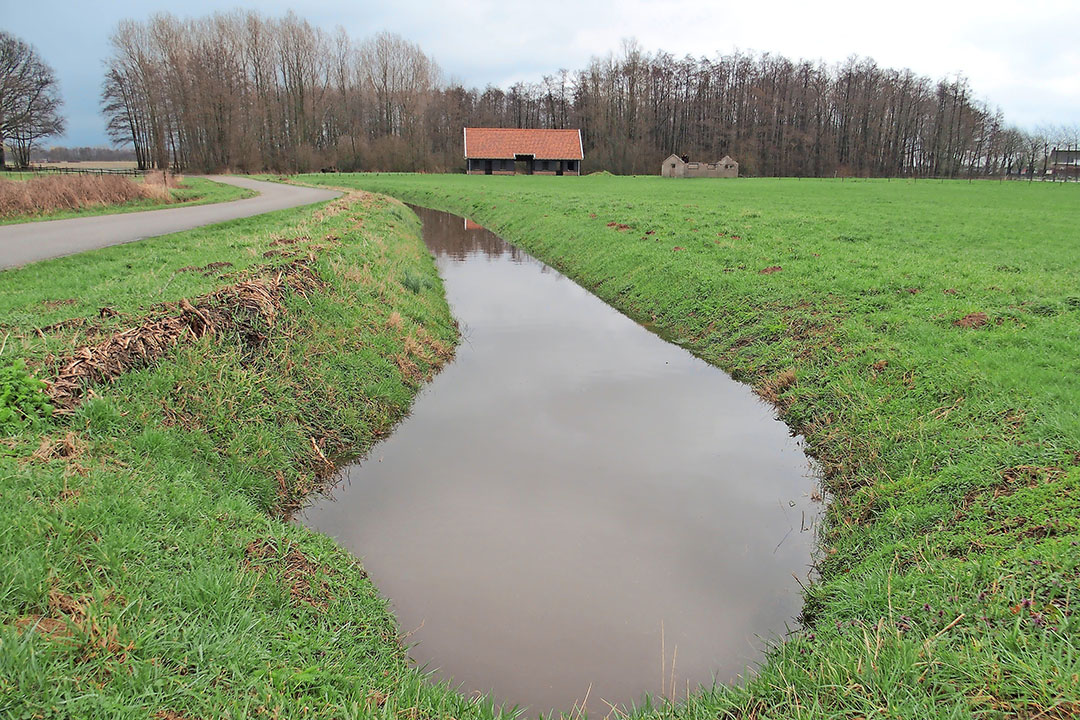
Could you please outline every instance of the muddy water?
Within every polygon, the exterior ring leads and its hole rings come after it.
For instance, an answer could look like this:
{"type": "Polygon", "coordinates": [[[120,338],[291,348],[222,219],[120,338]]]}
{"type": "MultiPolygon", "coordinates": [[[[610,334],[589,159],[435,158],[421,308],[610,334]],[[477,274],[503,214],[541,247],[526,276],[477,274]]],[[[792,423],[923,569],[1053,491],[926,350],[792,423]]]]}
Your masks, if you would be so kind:
{"type": "Polygon", "coordinates": [[[489,692],[498,703],[528,707],[528,714],[571,709],[588,694],[590,712],[607,715],[608,704],[639,704],[645,693],[684,696],[687,687],[730,681],[761,659],[762,638],[782,635],[801,607],[795,574],[806,581],[818,504],[808,499],[816,483],[799,442],[746,387],[619,314],[563,276],[483,229],[467,229],[459,216],[417,209],[464,338],[455,360],[421,393],[408,419],[363,462],[345,469],[342,485],[307,508],[300,521],[330,535],[360,557],[410,637],[412,659],[468,692],[489,692]]]}

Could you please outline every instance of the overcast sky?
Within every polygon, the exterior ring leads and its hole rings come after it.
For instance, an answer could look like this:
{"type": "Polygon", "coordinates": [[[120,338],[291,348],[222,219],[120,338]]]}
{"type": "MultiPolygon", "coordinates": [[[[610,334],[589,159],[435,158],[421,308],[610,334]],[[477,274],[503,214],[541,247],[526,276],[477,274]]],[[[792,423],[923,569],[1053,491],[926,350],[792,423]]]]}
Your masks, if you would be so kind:
{"type": "Polygon", "coordinates": [[[158,10],[191,16],[236,8],[255,8],[274,16],[292,9],[309,21],[330,30],[341,24],[356,40],[387,29],[417,43],[439,63],[448,77],[470,86],[509,85],[518,80],[535,80],[560,68],[579,69],[593,56],[618,50],[624,38],[636,38],[645,50],[710,56],[735,50],[769,52],[797,59],[840,61],[852,54],[873,58],[884,67],[906,67],[934,78],[961,73],[968,77],[976,94],[1004,111],[1008,121],[1023,126],[1080,123],[1080,0],[914,0],[889,4],[864,0],[788,0],[725,2],[706,0],[548,0],[542,3],[511,0],[470,0],[464,3],[412,0],[267,0],[234,2],[142,0],[73,1],[5,0],[1,26],[34,45],[59,75],[69,123],[68,135],[50,144],[94,145],[108,142],[97,103],[108,36],[120,18],[144,19],[158,10]]]}

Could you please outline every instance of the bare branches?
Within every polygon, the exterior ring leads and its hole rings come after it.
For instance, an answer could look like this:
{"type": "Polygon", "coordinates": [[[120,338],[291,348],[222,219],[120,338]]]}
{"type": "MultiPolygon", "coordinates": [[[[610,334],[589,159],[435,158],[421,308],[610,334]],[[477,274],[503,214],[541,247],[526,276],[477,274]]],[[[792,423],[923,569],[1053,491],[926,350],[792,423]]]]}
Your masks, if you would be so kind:
{"type": "Polygon", "coordinates": [[[0,168],[4,165],[4,141],[11,141],[17,165],[24,166],[29,164],[31,151],[35,143],[42,138],[63,133],[66,121],[59,114],[62,103],[54,71],[37,54],[31,46],[7,32],[0,31],[0,168]]]}
{"type": "Polygon", "coordinates": [[[674,152],[712,161],[731,154],[746,174],[804,176],[1034,176],[1046,171],[1048,152],[1071,131],[1026,134],[1008,126],[999,111],[980,101],[963,76],[934,80],[903,70],[881,68],[871,59],[854,57],[835,65],[791,60],[777,55],[740,53],[706,59],[647,52],[635,41],[573,73],[564,69],[537,82],[473,89],[443,81],[439,66],[414,43],[385,32],[357,44],[340,28],[329,34],[292,13],[276,20],[254,12],[234,12],[183,21],[164,13],[142,23],[124,22],[116,30],[101,100],[113,140],[133,143],[140,165],[200,170],[308,170],[326,168],[377,170],[461,170],[463,126],[582,128],[587,169],[605,169],[619,173],[656,173],[660,159],[674,152]]]}

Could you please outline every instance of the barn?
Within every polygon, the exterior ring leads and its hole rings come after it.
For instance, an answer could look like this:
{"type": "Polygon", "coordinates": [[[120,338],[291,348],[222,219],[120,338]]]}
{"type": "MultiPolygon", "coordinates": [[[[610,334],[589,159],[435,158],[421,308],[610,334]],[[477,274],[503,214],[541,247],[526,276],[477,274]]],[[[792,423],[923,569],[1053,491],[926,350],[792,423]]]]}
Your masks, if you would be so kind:
{"type": "Polygon", "coordinates": [[[542,175],[579,175],[583,152],[580,129],[468,128],[464,129],[464,151],[468,174],[497,175],[529,174],[542,175]]]}
{"type": "Polygon", "coordinates": [[[1050,170],[1055,179],[1062,178],[1066,179],[1071,178],[1080,178],[1080,149],[1074,149],[1070,147],[1069,149],[1059,148],[1055,148],[1050,154],[1049,160],[1050,166],[1050,170]]]}
{"type": "Polygon", "coordinates": [[[671,154],[663,163],[660,174],[665,177],[681,177],[738,178],[739,168],[738,163],[726,154],[722,159],[713,163],[692,161],[688,157],[671,154]]]}

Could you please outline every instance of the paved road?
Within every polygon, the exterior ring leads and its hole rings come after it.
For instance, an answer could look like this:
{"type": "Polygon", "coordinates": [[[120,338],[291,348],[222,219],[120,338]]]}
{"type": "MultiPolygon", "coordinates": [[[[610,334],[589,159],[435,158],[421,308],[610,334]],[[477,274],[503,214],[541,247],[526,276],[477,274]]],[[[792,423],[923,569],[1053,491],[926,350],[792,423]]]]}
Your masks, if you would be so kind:
{"type": "Polygon", "coordinates": [[[310,204],[338,197],[340,192],[259,181],[235,176],[209,176],[211,180],[259,191],[259,196],[230,202],[196,206],[0,226],[0,268],[9,268],[36,261],[134,241],[267,212],[310,204]]]}

